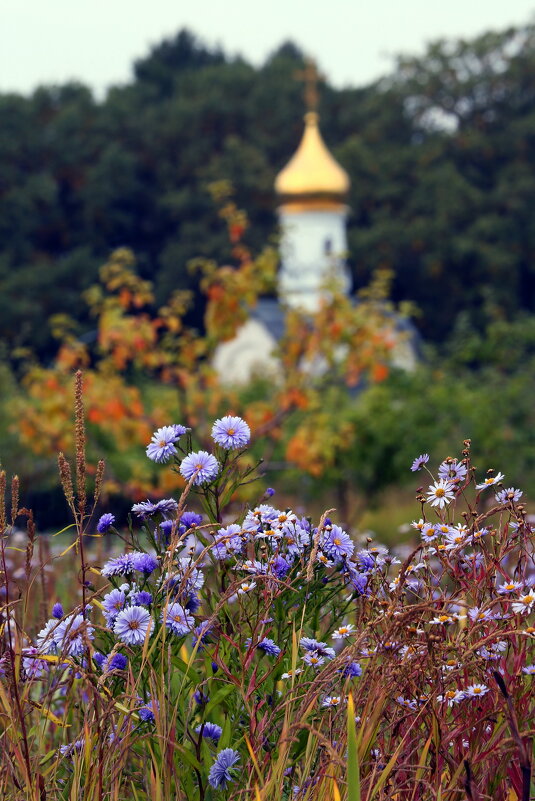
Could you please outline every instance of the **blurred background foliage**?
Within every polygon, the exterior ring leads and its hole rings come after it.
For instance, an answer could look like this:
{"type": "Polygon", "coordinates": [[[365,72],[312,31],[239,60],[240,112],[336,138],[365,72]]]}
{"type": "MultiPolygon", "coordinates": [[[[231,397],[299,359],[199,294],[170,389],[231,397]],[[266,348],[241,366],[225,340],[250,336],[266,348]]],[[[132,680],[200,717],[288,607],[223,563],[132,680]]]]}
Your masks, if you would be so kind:
{"type": "MultiPolygon", "coordinates": [[[[320,489],[336,492],[348,515],[360,498],[379,505],[386,491],[411,479],[409,463],[421,450],[458,451],[463,439],[472,436],[477,463],[506,470],[508,481],[529,484],[534,479],[535,237],[535,28],[532,24],[467,41],[437,42],[420,58],[397,60],[389,77],[357,90],[321,85],[321,132],[350,177],[349,259],[356,288],[374,285],[378,294],[353,311],[341,305],[316,321],[318,331],[327,341],[339,324],[355,347],[353,374],[346,363],[314,386],[291,373],[303,352],[290,356],[281,384],[261,378],[248,388],[221,388],[208,364],[217,340],[228,338],[246,312],[238,297],[247,289],[249,302],[274,287],[276,232],[274,177],[297,147],[302,131],[302,89],[294,77],[305,56],[293,43],[285,43],[259,68],[203,45],[187,30],[160,44],[136,63],[134,80],[97,101],[88,88],[77,84],[39,88],[30,96],[0,95],[0,436],[3,465],[28,475],[27,493],[51,499],[53,451],[68,447],[72,369],[86,369],[89,423],[94,453],[110,458],[110,491],[170,492],[138,457],[154,426],[173,420],[200,426],[213,414],[242,410],[270,441],[268,467],[285,465],[288,494],[317,498],[320,489]],[[413,302],[413,322],[423,342],[420,366],[412,373],[386,368],[387,316],[405,300],[413,302]],[[218,196],[219,217],[210,188],[223,179],[233,184],[234,197],[218,196]],[[363,347],[362,331],[374,343],[370,351],[363,347]],[[369,322],[362,319],[365,308],[374,309],[369,322]]],[[[288,334],[302,337],[302,322],[289,319],[288,334]]]]}

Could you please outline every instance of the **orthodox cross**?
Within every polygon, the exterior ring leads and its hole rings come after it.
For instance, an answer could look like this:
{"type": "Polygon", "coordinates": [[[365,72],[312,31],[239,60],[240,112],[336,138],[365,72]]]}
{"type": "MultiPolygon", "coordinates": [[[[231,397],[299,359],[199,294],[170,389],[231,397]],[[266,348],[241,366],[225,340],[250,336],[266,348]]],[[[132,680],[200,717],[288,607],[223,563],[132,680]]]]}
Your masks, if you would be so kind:
{"type": "Polygon", "coordinates": [[[310,57],[305,60],[305,68],[295,73],[295,78],[304,82],[304,98],[308,111],[316,111],[318,107],[319,103],[318,82],[324,80],[324,76],[319,73],[315,61],[310,57]]]}

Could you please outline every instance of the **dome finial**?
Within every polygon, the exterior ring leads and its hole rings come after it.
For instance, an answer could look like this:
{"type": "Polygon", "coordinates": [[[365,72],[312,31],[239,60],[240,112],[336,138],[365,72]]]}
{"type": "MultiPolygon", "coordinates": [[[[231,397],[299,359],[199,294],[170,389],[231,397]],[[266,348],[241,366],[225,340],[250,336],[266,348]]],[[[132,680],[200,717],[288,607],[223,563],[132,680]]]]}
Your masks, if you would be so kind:
{"type": "Polygon", "coordinates": [[[319,103],[318,82],[324,80],[324,76],[319,73],[315,60],[313,58],[307,57],[305,60],[305,68],[296,72],[294,77],[304,82],[304,99],[307,111],[311,111],[316,112],[318,108],[319,103]]]}

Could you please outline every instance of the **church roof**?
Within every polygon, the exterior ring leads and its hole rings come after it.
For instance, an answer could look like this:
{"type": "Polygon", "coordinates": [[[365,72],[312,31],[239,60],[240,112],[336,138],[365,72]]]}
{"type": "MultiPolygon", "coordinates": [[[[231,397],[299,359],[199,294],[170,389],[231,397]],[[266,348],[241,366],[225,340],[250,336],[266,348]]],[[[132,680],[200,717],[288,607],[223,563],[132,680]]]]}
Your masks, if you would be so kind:
{"type": "Polygon", "coordinates": [[[322,138],[319,128],[319,117],[315,111],[310,111],[305,114],[305,129],[300,143],[296,152],[287,164],[278,175],[275,182],[276,192],[285,200],[324,196],[342,200],[349,190],[350,184],[349,176],[333,157],[327,148],[322,138]]]}

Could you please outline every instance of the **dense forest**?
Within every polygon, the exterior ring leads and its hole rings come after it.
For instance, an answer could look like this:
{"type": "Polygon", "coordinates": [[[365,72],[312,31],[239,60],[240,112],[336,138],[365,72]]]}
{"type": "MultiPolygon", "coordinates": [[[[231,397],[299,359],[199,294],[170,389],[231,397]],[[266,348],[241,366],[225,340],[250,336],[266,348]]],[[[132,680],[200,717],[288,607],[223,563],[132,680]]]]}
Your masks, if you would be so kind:
{"type": "MultiPolygon", "coordinates": [[[[52,315],[71,314],[82,333],[92,327],[80,292],[96,281],[99,266],[114,247],[129,246],[136,254],[141,275],[154,281],[159,302],[175,288],[194,288],[195,278],[186,266],[192,257],[228,258],[228,241],[206,186],[212,181],[226,178],[234,184],[237,202],[250,215],[249,244],[255,249],[276,233],[274,177],[296,148],[302,129],[302,86],[294,79],[305,55],[292,43],[283,44],[260,68],[204,45],[184,30],[136,62],[131,84],[111,89],[101,102],[82,84],[38,88],[30,97],[0,94],[0,334],[10,355],[32,349],[45,360],[53,353],[50,322],[52,315]]],[[[415,321],[426,339],[440,343],[458,326],[483,326],[489,318],[511,319],[518,311],[535,308],[535,174],[535,25],[528,25],[468,41],[434,43],[422,58],[397,60],[389,77],[363,88],[338,90],[324,82],[320,87],[321,125],[325,140],[351,176],[349,236],[350,260],[356,286],[364,285],[375,268],[387,266],[395,272],[393,298],[414,300],[420,312],[415,321]]]]}

